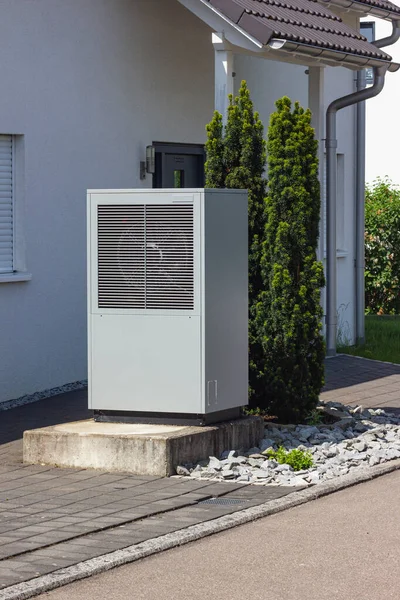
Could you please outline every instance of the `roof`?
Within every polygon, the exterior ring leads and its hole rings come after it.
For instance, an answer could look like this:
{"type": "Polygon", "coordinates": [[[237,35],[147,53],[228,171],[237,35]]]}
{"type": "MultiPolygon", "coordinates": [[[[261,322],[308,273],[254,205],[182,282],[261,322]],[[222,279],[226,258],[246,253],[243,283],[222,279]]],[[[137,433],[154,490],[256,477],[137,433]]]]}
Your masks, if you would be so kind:
{"type": "Polygon", "coordinates": [[[395,19],[400,19],[400,6],[399,6],[388,0],[321,0],[322,2],[326,2],[329,4],[363,13],[367,15],[369,14],[392,20],[395,19]]]}
{"type": "MultiPolygon", "coordinates": [[[[277,39],[296,44],[296,48],[301,47],[309,48],[313,50],[322,50],[374,61],[390,62],[391,58],[387,53],[368,42],[364,36],[344,23],[340,17],[314,0],[207,0],[209,4],[246,33],[254,38],[263,45],[268,45],[272,40],[277,39]]],[[[365,0],[371,2],[390,3],[385,0],[365,0]]]]}
{"type": "Polygon", "coordinates": [[[400,6],[397,5],[387,0],[357,0],[357,3],[365,5],[370,8],[376,8],[393,13],[396,15],[400,16],[400,6]]]}

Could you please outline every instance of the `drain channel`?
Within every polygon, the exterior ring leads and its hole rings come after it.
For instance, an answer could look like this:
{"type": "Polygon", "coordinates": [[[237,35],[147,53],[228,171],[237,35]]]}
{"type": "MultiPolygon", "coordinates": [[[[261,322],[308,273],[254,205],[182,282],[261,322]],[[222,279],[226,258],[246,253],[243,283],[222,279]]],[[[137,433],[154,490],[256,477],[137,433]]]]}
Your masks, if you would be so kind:
{"type": "Polygon", "coordinates": [[[225,498],[216,497],[214,498],[210,498],[199,502],[198,504],[202,504],[223,505],[238,505],[249,501],[245,499],[225,498]]]}

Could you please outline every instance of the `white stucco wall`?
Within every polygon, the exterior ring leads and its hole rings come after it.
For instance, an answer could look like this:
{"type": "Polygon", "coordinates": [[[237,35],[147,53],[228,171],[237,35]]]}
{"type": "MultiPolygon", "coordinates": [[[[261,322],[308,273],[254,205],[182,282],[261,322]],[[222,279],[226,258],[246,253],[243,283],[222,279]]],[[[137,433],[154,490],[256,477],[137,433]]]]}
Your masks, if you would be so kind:
{"type": "MultiPolygon", "coordinates": [[[[366,106],[366,181],[370,183],[378,177],[388,176],[394,183],[400,184],[400,174],[398,144],[400,133],[400,123],[398,117],[398,112],[400,93],[400,70],[395,73],[387,73],[385,87],[378,96],[367,101],[366,106]]],[[[392,28],[391,23],[380,19],[367,18],[366,21],[375,21],[375,38],[379,39],[391,34],[392,28]]],[[[383,49],[393,57],[394,62],[400,63],[400,40],[396,44],[383,49]]]]}
{"type": "MultiPolygon", "coordinates": [[[[355,107],[351,106],[340,110],[337,114],[337,134],[338,144],[337,151],[342,157],[343,172],[338,174],[337,245],[338,249],[337,270],[337,293],[338,335],[343,342],[354,343],[355,339],[355,271],[354,267],[355,249],[354,229],[355,221],[355,107]]],[[[328,107],[330,102],[335,99],[355,91],[355,72],[344,68],[329,67],[325,69],[325,111],[328,107]]]]}
{"type": "MultiPolygon", "coordinates": [[[[144,159],[145,146],[153,141],[200,143],[205,142],[205,125],[212,117],[214,98],[214,58],[209,29],[174,0],[111,0],[32,0],[25,2],[3,0],[0,4],[0,133],[23,135],[25,151],[25,235],[28,269],[32,274],[32,281],[23,283],[0,283],[0,401],[87,378],[86,339],[86,188],[125,188],[151,186],[150,177],[143,183],[139,178],[139,161],[144,159]]],[[[304,67],[240,56],[235,61],[236,85],[246,78],[256,106],[266,127],[276,99],[286,94],[306,107],[308,103],[308,80],[304,67]]],[[[353,220],[352,185],[353,126],[350,108],[338,116],[339,151],[346,155],[345,184],[347,206],[344,221],[349,242],[348,255],[339,260],[339,305],[348,304],[353,291],[352,257],[350,239],[353,220]]],[[[353,74],[345,70],[328,69],[326,100],[351,91],[353,74]]],[[[351,306],[345,316],[352,327],[351,306]]]]}
{"type": "Polygon", "coordinates": [[[0,283],[0,401],[86,378],[86,188],[138,187],[152,183],[139,181],[139,161],[144,159],[144,147],[154,140],[199,143],[205,140],[204,127],[212,115],[214,98],[213,53],[208,28],[174,0],[155,0],[144,2],[132,0],[32,0],[25,2],[2,0],[0,7],[0,133],[24,134],[25,143],[26,225],[27,268],[32,274],[32,281],[24,283],[0,283]]]}
{"type": "Polygon", "coordinates": [[[236,55],[234,69],[236,73],[235,88],[239,88],[242,78],[247,81],[256,108],[264,125],[266,134],[271,113],[276,109],[275,102],[283,96],[288,96],[294,101],[298,101],[305,107],[308,103],[308,78],[305,72],[307,67],[242,55],[236,55]]]}

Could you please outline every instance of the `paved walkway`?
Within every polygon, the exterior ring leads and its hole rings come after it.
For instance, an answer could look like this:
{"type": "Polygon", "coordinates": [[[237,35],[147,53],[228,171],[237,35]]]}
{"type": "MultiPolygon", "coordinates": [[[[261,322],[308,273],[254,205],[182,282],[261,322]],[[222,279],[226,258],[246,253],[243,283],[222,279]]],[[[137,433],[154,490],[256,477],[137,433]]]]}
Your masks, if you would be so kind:
{"type": "Polygon", "coordinates": [[[321,499],[187,545],[64,587],[38,597],[42,600],[85,600],[92,597],[98,600],[205,600],[398,600],[400,594],[399,567],[400,545],[400,521],[395,510],[400,493],[400,471],[351,488],[321,499]]]}
{"type": "Polygon", "coordinates": [[[326,386],[320,398],[324,401],[335,401],[354,406],[361,405],[365,408],[381,408],[390,412],[400,413],[400,365],[387,363],[343,355],[326,360],[326,386]]]}
{"type": "MultiPolygon", "coordinates": [[[[293,488],[248,486],[231,483],[219,483],[102,473],[97,471],[50,468],[42,466],[27,466],[22,464],[22,434],[24,430],[64,422],[88,418],[90,414],[86,408],[86,392],[78,391],[0,413],[0,589],[106,553],[118,549],[252,506],[295,492],[293,488]],[[216,496],[224,496],[223,500],[211,505],[207,500],[216,496]]],[[[367,406],[377,406],[400,411],[400,366],[341,356],[327,360],[327,383],[323,399],[367,406]]]]}

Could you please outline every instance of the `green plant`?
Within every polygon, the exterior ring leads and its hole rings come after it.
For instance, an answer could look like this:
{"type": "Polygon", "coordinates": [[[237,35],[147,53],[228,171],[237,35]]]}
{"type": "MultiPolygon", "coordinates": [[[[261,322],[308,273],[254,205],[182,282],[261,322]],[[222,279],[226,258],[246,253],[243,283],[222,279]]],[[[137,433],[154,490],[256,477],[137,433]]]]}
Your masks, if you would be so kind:
{"type": "Polygon", "coordinates": [[[262,246],[261,266],[262,288],[257,301],[255,319],[257,336],[262,348],[262,357],[252,403],[266,409],[283,421],[300,422],[316,407],[324,381],[324,363],[325,349],[322,333],[322,311],[319,292],[324,284],[323,266],[315,259],[319,233],[320,203],[320,187],[318,177],[317,143],[311,123],[311,112],[303,110],[297,102],[292,109],[290,98],[284,97],[276,103],[277,110],[271,116],[268,135],[269,187],[266,203],[266,219],[264,240],[262,246]]]}
{"type": "Polygon", "coordinates": [[[339,307],[336,312],[337,316],[337,327],[336,342],[338,347],[342,347],[350,345],[351,335],[351,328],[349,323],[346,318],[346,314],[350,303],[344,304],[343,302],[339,307]]]}
{"type": "Polygon", "coordinates": [[[400,310],[400,189],[392,183],[388,178],[376,180],[372,185],[366,187],[365,222],[365,301],[367,314],[398,314],[400,310]]]}
{"type": "MultiPolygon", "coordinates": [[[[263,124],[254,108],[246,82],[242,81],[238,96],[234,98],[230,95],[230,104],[228,110],[227,122],[224,129],[221,113],[215,112],[212,120],[207,126],[207,135],[206,150],[207,158],[205,166],[206,188],[225,188],[248,189],[249,241],[249,367],[250,389],[257,380],[259,371],[263,369],[263,361],[262,350],[254,320],[257,300],[262,289],[261,266],[261,246],[264,234],[265,214],[264,207],[266,191],[266,182],[263,176],[266,159],[266,145],[263,124]]],[[[252,403],[252,408],[256,408],[256,404],[252,403]]]]}
{"type": "Polygon", "coordinates": [[[320,410],[314,408],[306,418],[305,421],[308,425],[316,426],[321,424],[323,420],[323,416],[320,410]]]}
{"type": "Polygon", "coordinates": [[[247,416],[263,416],[265,415],[265,411],[264,411],[258,407],[254,408],[249,408],[248,406],[245,406],[241,409],[243,410],[243,414],[247,416]]]}
{"type": "Polygon", "coordinates": [[[287,464],[291,466],[295,471],[305,470],[313,467],[313,459],[311,453],[307,451],[303,451],[298,449],[287,451],[281,446],[276,450],[270,450],[267,454],[268,458],[274,460],[280,464],[287,464]]]}
{"type": "Polygon", "coordinates": [[[338,348],[339,352],[381,361],[392,362],[400,365],[400,316],[383,315],[381,316],[371,315],[365,316],[365,328],[366,342],[364,345],[350,346],[345,346],[338,348]]]}

